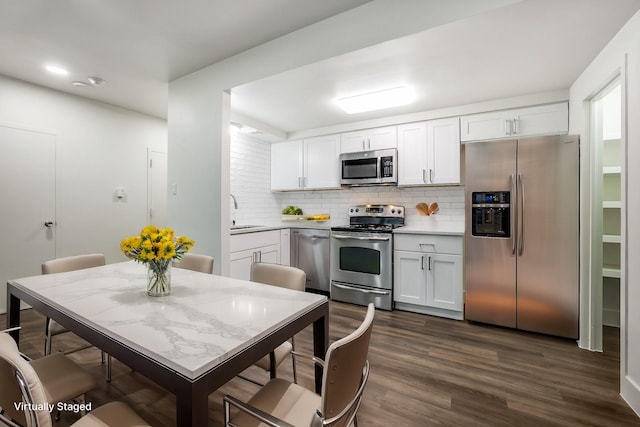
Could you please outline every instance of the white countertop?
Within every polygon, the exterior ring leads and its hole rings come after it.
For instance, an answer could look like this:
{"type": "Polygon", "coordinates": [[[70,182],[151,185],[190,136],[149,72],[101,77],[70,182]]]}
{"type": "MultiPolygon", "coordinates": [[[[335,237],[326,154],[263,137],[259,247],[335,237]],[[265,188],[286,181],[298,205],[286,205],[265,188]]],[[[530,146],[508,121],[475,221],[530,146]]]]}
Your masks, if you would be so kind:
{"type": "Polygon", "coordinates": [[[242,234],[265,231],[276,230],[291,228],[325,229],[329,230],[331,226],[330,221],[319,222],[313,221],[302,220],[298,221],[291,221],[281,222],[283,224],[258,226],[248,228],[230,229],[230,235],[242,234]]]}
{"type": "Polygon", "coordinates": [[[465,224],[461,221],[443,221],[427,219],[416,224],[410,224],[394,230],[394,234],[429,234],[452,235],[456,235],[463,236],[465,231],[465,224]]]}
{"type": "MultiPolygon", "coordinates": [[[[465,232],[465,225],[463,221],[448,221],[431,218],[421,218],[418,222],[414,222],[393,231],[397,234],[430,234],[453,235],[463,236],[465,232]]],[[[299,220],[301,221],[289,221],[276,225],[269,225],[231,230],[230,235],[242,234],[255,232],[293,228],[329,229],[332,225],[330,221],[322,222],[299,220]]]]}
{"type": "Polygon", "coordinates": [[[164,364],[188,378],[195,378],[290,320],[315,308],[327,300],[324,296],[176,268],[172,268],[172,294],[165,297],[149,297],[146,293],[147,268],[143,265],[130,261],[94,268],[50,275],[43,275],[11,280],[12,284],[28,293],[36,294],[58,310],[106,335],[116,338],[137,351],[164,364]]]}

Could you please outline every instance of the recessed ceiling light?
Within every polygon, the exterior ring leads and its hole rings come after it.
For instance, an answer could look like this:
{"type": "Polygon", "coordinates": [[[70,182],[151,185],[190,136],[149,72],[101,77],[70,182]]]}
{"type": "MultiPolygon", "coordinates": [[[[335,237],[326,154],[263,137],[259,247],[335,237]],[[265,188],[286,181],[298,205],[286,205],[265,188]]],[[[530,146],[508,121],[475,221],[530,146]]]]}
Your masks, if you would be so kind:
{"type": "Polygon", "coordinates": [[[377,91],[340,99],[336,101],[341,108],[348,114],[352,114],[406,105],[412,102],[414,98],[413,92],[407,87],[403,86],[377,91]]]}
{"type": "Polygon", "coordinates": [[[90,84],[85,82],[79,81],[73,81],[71,84],[76,87],[85,88],[91,88],[94,87],[90,84]]]}
{"type": "Polygon", "coordinates": [[[101,78],[96,76],[91,76],[93,77],[88,77],[87,79],[90,84],[94,86],[99,86],[105,84],[106,82],[105,80],[101,78]]]}
{"type": "Polygon", "coordinates": [[[45,68],[48,71],[54,74],[63,75],[67,75],[68,73],[69,72],[65,69],[58,66],[52,65],[46,65],[45,68]]]}

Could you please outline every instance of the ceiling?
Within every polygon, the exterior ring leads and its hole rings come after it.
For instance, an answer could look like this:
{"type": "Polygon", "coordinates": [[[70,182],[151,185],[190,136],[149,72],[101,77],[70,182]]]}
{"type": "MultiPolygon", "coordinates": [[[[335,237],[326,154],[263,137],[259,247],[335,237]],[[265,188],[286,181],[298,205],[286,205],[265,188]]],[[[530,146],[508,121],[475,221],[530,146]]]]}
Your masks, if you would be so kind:
{"type": "Polygon", "coordinates": [[[389,116],[425,111],[498,99],[568,89],[581,73],[626,22],[640,7],[639,0],[526,0],[518,3],[355,52],[313,64],[232,89],[232,109],[234,113],[260,121],[287,134],[294,132],[389,116]],[[417,98],[411,105],[373,112],[348,115],[337,107],[334,99],[404,85],[414,88],[417,98]]]}
{"type": "Polygon", "coordinates": [[[371,0],[82,0],[2,0],[0,6],[0,74],[164,118],[167,114],[168,82],[236,54],[291,32],[363,4],[371,0]],[[72,81],[86,81],[89,76],[99,76],[107,83],[98,87],[74,87],[72,81]],[[62,77],[44,71],[45,64],[54,64],[68,69],[69,75],[62,77]]]}
{"type": "MultiPolygon", "coordinates": [[[[593,58],[640,6],[640,0],[525,0],[506,7],[291,71],[232,89],[232,107],[234,112],[287,133],[379,117],[440,108],[545,91],[568,88],[593,58]],[[346,115],[335,107],[333,99],[405,83],[415,89],[418,99],[411,106],[373,113],[346,115]]],[[[0,74],[163,118],[167,115],[168,82],[263,43],[363,4],[370,0],[57,0],[5,0],[0,2],[0,74]],[[71,85],[73,80],[86,81],[92,75],[107,80],[103,86],[78,88],[71,85]],[[68,76],[51,75],[44,70],[45,64],[55,64],[69,69],[68,76]]]]}

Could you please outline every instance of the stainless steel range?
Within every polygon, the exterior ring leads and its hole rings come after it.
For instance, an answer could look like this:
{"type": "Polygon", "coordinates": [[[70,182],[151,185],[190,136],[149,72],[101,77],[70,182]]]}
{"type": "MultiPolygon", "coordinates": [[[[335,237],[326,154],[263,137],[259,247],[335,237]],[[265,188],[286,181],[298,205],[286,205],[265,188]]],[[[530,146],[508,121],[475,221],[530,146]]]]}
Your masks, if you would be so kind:
{"type": "Polygon", "coordinates": [[[393,242],[392,233],[393,229],[404,225],[405,211],[403,206],[389,205],[361,205],[349,207],[350,225],[331,227],[331,247],[330,252],[331,278],[331,299],[362,305],[373,303],[378,308],[392,311],[393,303],[393,242]]]}

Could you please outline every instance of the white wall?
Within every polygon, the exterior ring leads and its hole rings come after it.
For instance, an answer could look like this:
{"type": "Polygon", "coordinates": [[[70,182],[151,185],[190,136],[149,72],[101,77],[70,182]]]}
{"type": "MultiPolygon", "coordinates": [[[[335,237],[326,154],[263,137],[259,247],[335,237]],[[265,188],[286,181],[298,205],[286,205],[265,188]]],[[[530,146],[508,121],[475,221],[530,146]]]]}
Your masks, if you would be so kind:
{"type": "MultiPolygon", "coordinates": [[[[622,213],[623,254],[621,280],[621,362],[620,379],[621,395],[636,412],[640,414],[640,265],[637,261],[640,257],[640,201],[633,186],[640,182],[640,170],[636,166],[640,161],[640,123],[637,119],[640,115],[640,13],[637,13],[612,40],[576,81],[570,89],[570,132],[581,134],[582,147],[581,176],[588,176],[590,162],[588,101],[610,81],[617,74],[622,74],[623,106],[623,115],[627,129],[623,129],[622,202],[623,206],[622,213]]],[[[588,263],[584,263],[587,270],[582,271],[581,301],[583,308],[589,307],[590,287],[585,278],[588,274],[588,263]]],[[[581,324],[588,326],[591,314],[586,309],[582,313],[581,324]]],[[[587,348],[591,331],[581,330],[581,342],[585,341],[587,348]]],[[[589,195],[589,188],[583,188],[580,198],[588,203],[589,195]]],[[[589,218],[583,216],[587,213],[582,209],[583,215],[582,222],[584,230],[589,228],[589,218]]],[[[589,249],[583,245],[584,256],[589,249]]]]}
{"type": "Polygon", "coordinates": [[[281,212],[280,204],[275,193],[271,193],[270,184],[271,144],[238,132],[231,135],[230,154],[230,191],[236,198],[239,207],[235,210],[232,202],[230,206],[230,213],[231,221],[235,219],[236,224],[251,225],[270,225],[280,222],[281,212]]]}
{"type": "Polygon", "coordinates": [[[159,151],[166,151],[167,139],[166,121],[102,103],[48,89],[6,77],[0,75],[0,123],[51,132],[57,135],[56,154],[56,257],[74,255],[79,253],[104,252],[109,262],[125,260],[119,249],[120,238],[135,234],[147,223],[147,149],[152,148],[159,151]],[[126,200],[117,200],[114,194],[117,186],[125,187],[126,200]]]}
{"type": "Polygon", "coordinates": [[[445,3],[438,0],[405,0],[401,2],[375,0],[362,6],[302,29],[171,82],[169,88],[168,128],[169,146],[168,180],[170,184],[177,184],[178,193],[168,199],[169,221],[179,232],[192,236],[199,244],[198,252],[209,254],[216,259],[216,272],[223,271],[229,262],[227,251],[222,250],[228,245],[229,198],[227,194],[229,190],[224,173],[228,168],[228,157],[222,154],[228,150],[228,120],[221,120],[226,113],[222,107],[229,102],[222,93],[233,87],[288,70],[396,38],[404,36],[514,2],[516,0],[451,0],[445,3]]]}

